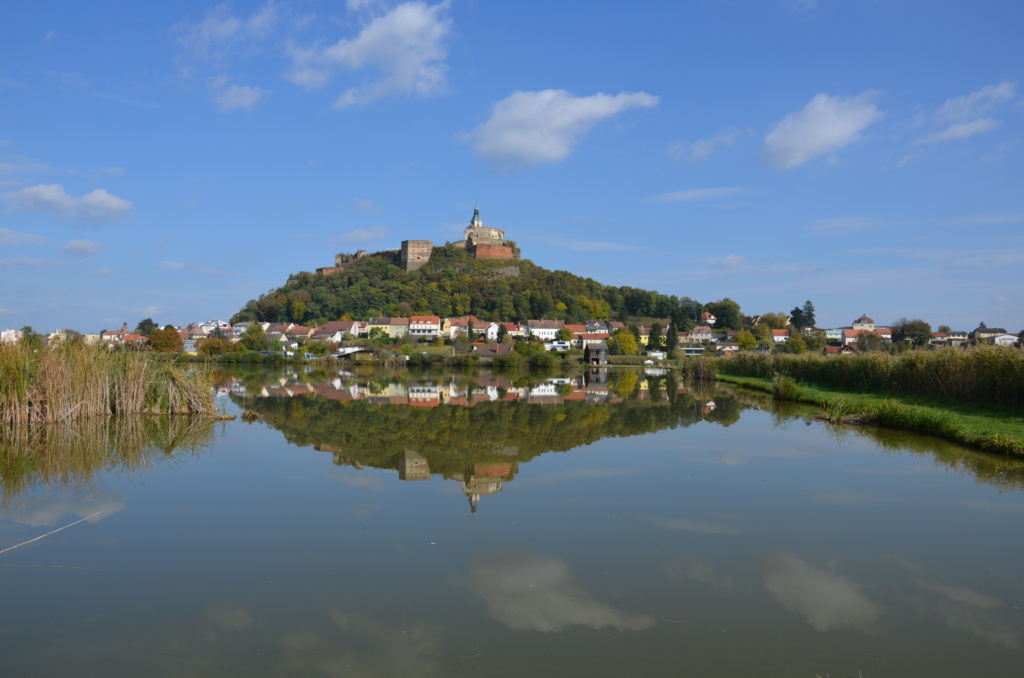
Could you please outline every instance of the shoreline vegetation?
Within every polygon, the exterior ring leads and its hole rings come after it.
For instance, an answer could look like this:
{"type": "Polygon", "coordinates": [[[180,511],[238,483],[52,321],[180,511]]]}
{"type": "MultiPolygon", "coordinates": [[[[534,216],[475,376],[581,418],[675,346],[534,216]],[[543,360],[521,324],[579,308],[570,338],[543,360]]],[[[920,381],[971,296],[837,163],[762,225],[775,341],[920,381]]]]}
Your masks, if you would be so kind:
{"type": "Polygon", "coordinates": [[[877,353],[835,357],[807,355],[785,355],[741,354],[718,361],[718,380],[770,393],[777,399],[813,404],[822,408],[821,418],[828,422],[881,427],[925,433],[989,452],[1024,458],[1024,352],[993,347],[980,347],[967,351],[952,349],[909,352],[897,355],[877,353]]]}
{"type": "Polygon", "coordinates": [[[0,425],[9,427],[124,414],[182,414],[217,415],[212,392],[212,378],[208,368],[158,360],[145,353],[69,344],[39,349],[20,344],[0,344],[0,425]]]}

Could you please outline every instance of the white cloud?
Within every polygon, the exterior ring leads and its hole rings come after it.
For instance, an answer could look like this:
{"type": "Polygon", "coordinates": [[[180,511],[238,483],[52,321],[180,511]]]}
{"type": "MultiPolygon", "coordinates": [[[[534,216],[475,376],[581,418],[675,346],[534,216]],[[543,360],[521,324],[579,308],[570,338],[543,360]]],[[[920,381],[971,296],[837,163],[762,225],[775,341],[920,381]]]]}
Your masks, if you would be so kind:
{"type": "Polygon", "coordinates": [[[378,225],[366,228],[358,229],[353,230],[339,236],[328,238],[328,241],[342,243],[355,243],[382,239],[388,236],[389,230],[387,227],[378,225]]]}
{"type": "Polygon", "coordinates": [[[741,255],[731,254],[722,258],[717,265],[721,268],[731,268],[748,262],[748,257],[741,255]]]}
{"type": "Polygon", "coordinates": [[[80,256],[90,256],[99,252],[102,245],[90,240],[72,240],[62,247],[61,251],[65,253],[80,256]]]}
{"type": "Polygon", "coordinates": [[[87,496],[67,495],[50,495],[31,497],[21,500],[12,511],[8,512],[5,517],[16,522],[33,527],[52,527],[61,519],[69,514],[83,518],[90,516],[88,523],[96,523],[126,508],[125,504],[119,496],[109,491],[98,491],[87,496]]]}
{"type": "Polygon", "coordinates": [[[250,110],[271,94],[270,90],[248,85],[227,85],[223,76],[211,80],[209,85],[214,94],[214,103],[218,109],[225,112],[235,109],[243,109],[250,110]]]}
{"type": "Polygon", "coordinates": [[[792,169],[818,156],[830,153],[859,140],[864,129],[882,119],[886,113],[879,110],[872,101],[877,93],[868,91],[854,97],[843,97],[818,94],[800,111],[789,114],[766,135],[762,153],[766,162],[777,169],[784,170],[792,169]]]}
{"type": "Polygon", "coordinates": [[[372,201],[365,199],[353,199],[353,203],[358,213],[372,214],[376,214],[382,211],[383,207],[377,205],[372,201]]]}
{"type": "Polygon", "coordinates": [[[730,146],[742,135],[747,132],[730,128],[711,138],[698,140],[692,143],[677,143],[670,145],[667,150],[668,154],[677,160],[699,161],[708,159],[715,153],[720,146],[730,146]]]}
{"type": "MultiPolygon", "coordinates": [[[[335,102],[337,108],[366,104],[393,94],[403,93],[420,96],[432,95],[442,90],[445,84],[447,50],[444,41],[451,31],[452,21],[447,15],[451,3],[447,1],[431,6],[423,2],[410,2],[399,5],[384,15],[373,18],[354,38],[341,40],[326,48],[307,48],[291,45],[288,50],[293,62],[292,68],[286,77],[295,84],[308,89],[319,87],[330,81],[338,69],[357,71],[368,69],[378,72],[379,76],[364,86],[349,88],[335,102]]],[[[360,7],[368,7],[370,3],[360,3],[360,7]]]]}
{"type": "Polygon", "coordinates": [[[993,108],[998,104],[1013,100],[1016,96],[1015,88],[1017,84],[1008,81],[1004,81],[996,85],[990,85],[962,97],[947,100],[935,113],[935,119],[940,124],[947,124],[965,122],[973,118],[983,115],[993,108]]]}
{"type": "Polygon", "coordinates": [[[711,188],[687,189],[663,194],[650,198],[645,202],[654,203],[663,203],[686,202],[708,200],[729,197],[744,193],[745,189],[738,187],[717,187],[711,188]]]}
{"type": "Polygon", "coordinates": [[[999,126],[999,121],[989,118],[983,118],[973,121],[953,124],[941,131],[915,140],[913,145],[921,145],[962,139],[992,130],[999,126]]]}
{"type": "Polygon", "coordinates": [[[564,90],[545,90],[533,92],[518,91],[493,105],[490,119],[465,136],[466,140],[472,141],[476,154],[489,160],[517,168],[562,161],[571,153],[573,147],[588,130],[599,121],[635,107],[654,107],[658,102],[658,97],[642,92],[609,95],[602,93],[585,97],[577,97],[564,90]]]}
{"type": "Polygon", "coordinates": [[[5,228],[0,228],[0,245],[9,246],[28,244],[44,244],[53,242],[43,236],[37,234],[23,233],[5,228]]]}
{"type": "Polygon", "coordinates": [[[102,268],[97,268],[92,271],[92,274],[97,277],[103,277],[110,276],[113,272],[112,268],[106,267],[100,267],[102,268]]]}
{"type": "Polygon", "coordinates": [[[862,594],[856,584],[837,574],[817,568],[790,554],[782,553],[769,559],[762,567],[762,574],[765,587],[784,607],[802,615],[816,631],[825,631],[846,628],[864,630],[882,614],[882,609],[862,594]]]}
{"type": "Polygon", "coordinates": [[[267,3],[257,10],[247,19],[239,18],[231,14],[229,5],[225,3],[208,10],[200,22],[192,24],[181,22],[172,28],[172,33],[179,33],[178,42],[196,58],[217,60],[224,57],[226,50],[247,40],[266,38],[280,17],[277,7],[274,3],[267,3]]]}
{"type": "Polygon", "coordinates": [[[39,266],[43,264],[42,260],[34,258],[22,257],[16,258],[8,258],[0,259],[0,268],[29,267],[39,266]]]}
{"type": "Polygon", "coordinates": [[[474,562],[470,568],[468,588],[483,599],[492,618],[511,628],[546,632],[561,631],[575,624],[596,629],[611,627],[623,631],[641,631],[654,625],[656,620],[646,615],[630,615],[599,602],[574,582],[565,563],[553,557],[510,550],[474,562]]]}
{"type": "Polygon", "coordinates": [[[45,214],[49,214],[79,222],[99,223],[121,220],[131,211],[132,203],[115,196],[102,189],[96,189],[79,198],[74,198],[67,194],[62,185],[56,184],[50,185],[41,184],[14,191],[0,194],[7,201],[9,211],[28,211],[45,214]]]}

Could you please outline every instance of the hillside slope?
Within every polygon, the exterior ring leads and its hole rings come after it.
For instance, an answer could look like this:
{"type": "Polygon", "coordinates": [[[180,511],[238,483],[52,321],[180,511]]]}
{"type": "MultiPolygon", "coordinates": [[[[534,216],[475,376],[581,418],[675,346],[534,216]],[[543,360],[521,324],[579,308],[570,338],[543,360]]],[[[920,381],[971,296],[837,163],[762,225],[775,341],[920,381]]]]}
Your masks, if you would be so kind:
{"type": "Polygon", "coordinates": [[[703,308],[697,301],[641,289],[609,286],[563,271],[548,271],[527,260],[519,261],[518,272],[506,261],[477,261],[459,247],[443,246],[434,248],[431,260],[417,271],[406,273],[398,264],[397,256],[386,253],[365,257],[346,265],[344,272],[325,275],[303,272],[293,276],[282,286],[246,303],[233,317],[232,321],[302,322],[308,324],[338,319],[346,315],[354,319],[425,314],[447,317],[471,314],[487,320],[523,321],[532,318],[563,319],[574,324],[589,319],[607,320],[634,317],[675,318],[679,327],[689,326],[703,308]]]}

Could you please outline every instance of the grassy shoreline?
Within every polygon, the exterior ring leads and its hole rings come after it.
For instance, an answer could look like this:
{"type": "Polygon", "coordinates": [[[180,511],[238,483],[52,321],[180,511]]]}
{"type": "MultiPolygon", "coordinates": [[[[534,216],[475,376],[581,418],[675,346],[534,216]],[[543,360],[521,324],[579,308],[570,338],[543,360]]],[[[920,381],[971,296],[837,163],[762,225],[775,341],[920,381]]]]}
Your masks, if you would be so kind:
{"type": "Polygon", "coordinates": [[[931,395],[853,391],[796,381],[789,377],[742,376],[719,373],[717,380],[769,393],[779,399],[811,404],[822,408],[822,418],[830,422],[860,425],[872,425],[927,434],[962,444],[983,451],[1024,458],[1024,415],[1019,407],[959,400],[931,395]]]}

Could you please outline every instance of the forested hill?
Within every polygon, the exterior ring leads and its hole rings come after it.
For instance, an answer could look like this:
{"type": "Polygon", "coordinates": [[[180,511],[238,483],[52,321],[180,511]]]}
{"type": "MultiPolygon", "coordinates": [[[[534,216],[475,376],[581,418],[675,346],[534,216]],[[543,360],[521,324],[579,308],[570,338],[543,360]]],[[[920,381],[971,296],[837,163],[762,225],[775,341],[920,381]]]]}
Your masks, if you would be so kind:
{"type": "Polygon", "coordinates": [[[435,247],[430,261],[419,270],[407,273],[399,266],[398,255],[371,255],[346,264],[344,272],[325,275],[304,272],[291,276],[283,286],[250,301],[232,318],[232,322],[253,321],[319,323],[342,318],[363,319],[380,316],[436,315],[446,317],[472,314],[482,319],[512,321],[547,318],[579,323],[589,319],[610,320],[640,317],[673,318],[681,329],[689,328],[705,307],[688,297],[680,298],[642,289],[609,286],[563,271],[548,271],[525,259],[518,263],[518,275],[508,261],[473,260],[461,247],[435,247]]]}

